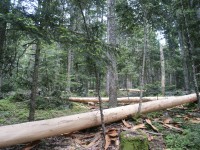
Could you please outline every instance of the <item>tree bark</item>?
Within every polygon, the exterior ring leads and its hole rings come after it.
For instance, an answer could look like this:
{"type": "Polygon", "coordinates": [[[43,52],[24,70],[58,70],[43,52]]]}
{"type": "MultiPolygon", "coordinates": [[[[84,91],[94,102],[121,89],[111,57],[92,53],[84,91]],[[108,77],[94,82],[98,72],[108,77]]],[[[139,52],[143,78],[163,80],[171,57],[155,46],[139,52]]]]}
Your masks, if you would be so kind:
{"type": "MultiPolygon", "coordinates": [[[[118,89],[121,91],[125,91],[132,92],[136,93],[141,91],[141,89],[118,89]]],[[[142,90],[142,92],[145,92],[145,90],[142,90]]]]}
{"type": "MultiPolygon", "coordinates": [[[[36,140],[66,133],[70,133],[75,131],[84,129],[96,126],[101,125],[101,117],[99,111],[90,112],[79,114],[63,117],[39,121],[23,123],[19,124],[4,126],[0,127],[0,147],[3,147],[36,140]]],[[[182,96],[175,98],[170,99],[166,101],[167,100],[163,100],[148,102],[143,104],[141,109],[141,113],[146,113],[160,110],[164,109],[169,108],[183,104],[196,101],[198,99],[194,93],[190,95],[182,96]]],[[[136,114],[138,111],[138,104],[130,105],[118,107],[104,110],[103,115],[104,113],[104,122],[109,123],[121,120],[127,117],[127,116],[136,114]]]]}
{"type": "Polygon", "coordinates": [[[161,68],[161,87],[162,91],[161,91],[163,96],[165,96],[165,63],[163,49],[162,45],[160,43],[160,54],[161,68]]]}
{"type": "Polygon", "coordinates": [[[41,44],[39,40],[38,38],[36,46],[35,58],[34,67],[32,81],[31,95],[30,100],[30,104],[29,117],[29,121],[34,121],[35,111],[36,103],[36,99],[38,84],[38,76],[39,68],[39,64],[40,60],[39,62],[40,56],[41,44]]]}
{"type": "Polygon", "coordinates": [[[190,61],[192,65],[192,69],[193,83],[194,87],[198,102],[198,106],[200,109],[200,99],[198,85],[196,74],[195,65],[193,55],[194,57],[193,50],[194,52],[194,47],[191,37],[189,29],[188,21],[186,16],[184,12],[183,1],[184,0],[181,0],[181,4],[182,12],[184,18],[184,22],[185,24],[187,37],[188,43],[188,54],[190,61]]]}
{"type": "Polygon", "coordinates": [[[67,91],[70,92],[72,91],[70,91],[71,85],[71,69],[72,55],[72,51],[70,46],[68,53],[68,58],[67,71],[67,91]]]}
{"type": "MultiPolygon", "coordinates": [[[[84,103],[93,102],[98,102],[98,101],[97,97],[69,97],[69,101],[80,102],[84,103]]],[[[139,103],[140,101],[140,97],[120,97],[122,98],[117,98],[117,102],[120,103],[139,103]]],[[[142,100],[144,102],[146,102],[155,100],[168,99],[176,97],[174,96],[170,96],[168,97],[143,97],[142,100]]],[[[101,97],[102,102],[109,102],[109,98],[107,97],[101,97]]]]}
{"type": "Polygon", "coordinates": [[[132,76],[131,75],[127,75],[126,78],[126,86],[127,84],[126,88],[128,89],[131,89],[132,87],[132,76]]]}
{"type": "Polygon", "coordinates": [[[116,28],[115,13],[115,0],[107,0],[108,11],[107,24],[107,40],[108,38],[109,49],[107,53],[108,60],[109,60],[107,68],[107,86],[110,88],[107,88],[109,95],[109,107],[116,107],[117,105],[117,86],[118,82],[117,67],[116,60],[114,52],[115,52],[116,42],[116,33],[115,33],[116,28]]]}
{"type": "Polygon", "coordinates": [[[144,86],[144,81],[145,65],[146,60],[147,44],[147,27],[148,27],[147,25],[146,10],[144,10],[144,42],[143,55],[142,68],[140,82],[140,101],[138,109],[138,114],[140,114],[142,103],[143,92],[144,86]]]}
{"type": "Polygon", "coordinates": [[[189,90],[189,78],[188,71],[189,73],[187,63],[187,58],[183,42],[183,36],[182,31],[179,30],[178,33],[179,39],[180,51],[182,59],[183,68],[184,82],[185,87],[185,91],[189,92],[190,88],[189,90]]]}
{"type": "Polygon", "coordinates": [[[1,86],[2,88],[2,83],[3,73],[2,75],[3,71],[1,67],[0,70],[0,99],[3,98],[2,90],[1,86]]]}
{"type": "MultiPolygon", "coordinates": [[[[2,89],[3,77],[3,73],[4,57],[6,36],[6,28],[7,24],[5,20],[0,18],[0,99],[2,96],[2,89]]],[[[0,14],[3,14],[4,15],[8,13],[9,11],[10,4],[10,0],[2,0],[0,3],[0,14]]]]}

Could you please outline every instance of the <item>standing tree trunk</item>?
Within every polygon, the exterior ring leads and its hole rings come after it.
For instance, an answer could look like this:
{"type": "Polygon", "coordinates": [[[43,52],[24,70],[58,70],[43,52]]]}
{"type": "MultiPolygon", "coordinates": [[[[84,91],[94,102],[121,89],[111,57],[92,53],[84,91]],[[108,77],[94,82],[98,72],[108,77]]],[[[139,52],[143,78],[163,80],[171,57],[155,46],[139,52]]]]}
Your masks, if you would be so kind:
{"type": "Polygon", "coordinates": [[[163,96],[165,96],[165,63],[164,58],[163,47],[160,43],[160,54],[161,68],[161,91],[163,96]]]}
{"type": "Polygon", "coordinates": [[[126,78],[126,85],[127,89],[132,89],[132,76],[131,75],[127,75],[126,78]]]}
{"type": "Polygon", "coordinates": [[[35,59],[34,68],[32,80],[31,96],[30,103],[29,119],[29,121],[34,121],[35,111],[36,103],[36,99],[38,84],[38,80],[39,64],[40,52],[41,48],[41,44],[38,38],[36,46],[35,59]]]}
{"type": "Polygon", "coordinates": [[[200,99],[198,86],[196,74],[195,65],[193,56],[194,46],[192,42],[191,36],[189,31],[189,27],[187,18],[184,12],[183,1],[184,0],[181,0],[181,4],[182,12],[184,18],[184,22],[185,24],[187,37],[188,45],[188,54],[190,61],[192,65],[192,70],[193,82],[195,90],[196,96],[197,96],[198,106],[200,109],[200,99]]]}
{"type": "Polygon", "coordinates": [[[144,86],[144,81],[145,65],[146,59],[147,43],[147,26],[148,28],[147,24],[146,11],[144,11],[144,42],[143,57],[142,68],[140,82],[140,100],[138,110],[138,114],[140,114],[142,103],[143,92],[144,86]]]}
{"type": "Polygon", "coordinates": [[[116,29],[115,12],[115,0],[107,0],[108,11],[107,24],[107,36],[109,47],[109,49],[107,53],[108,60],[109,60],[107,68],[107,88],[109,95],[109,107],[116,107],[117,105],[117,90],[118,78],[117,71],[116,58],[114,53],[116,45],[116,29]]]}
{"type": "MultiPolygon", "coordinates": [[[[0,19],[0,99],[2,96],[2,91],[1,87],[2,88],[3,77],[3,73],[4,57],[4,53],[6,37],[6,26],[7,24],[5,20],[1,18],[0,19]]],[[[0,14],[3,14],[4,15],[8,13],[9,11],[10,4],[10,0],[2,0],[0,3],[0,14]]]]}
{"type": "Polygon", "coordinates": [[[188,69],[187,62],[187,58],[183,42],[183,36],[182,31],[179,31],[178,34],[179,37],[180,51],[182,59],[183,67],[183,73],[184,77],[185,91],[188,92],[189,92],[189,88],[190,90],[189,85],[189,80],[188,69]]]}
{"type": "Polygon", "coordinates": [[[1,67],[0,70],[0,99],[3,98],[2,90],[1,89],[2,85],[2,81],[3,75],[2,76],[3,71],[1,67]]]}
{"type": "Polygon", "coordinates": [[[68,58],[67,71],[67,91],[70,92],[71,82],[71,67],[72,57],[72,53],[71,46],[68,52],[68,58]]]}

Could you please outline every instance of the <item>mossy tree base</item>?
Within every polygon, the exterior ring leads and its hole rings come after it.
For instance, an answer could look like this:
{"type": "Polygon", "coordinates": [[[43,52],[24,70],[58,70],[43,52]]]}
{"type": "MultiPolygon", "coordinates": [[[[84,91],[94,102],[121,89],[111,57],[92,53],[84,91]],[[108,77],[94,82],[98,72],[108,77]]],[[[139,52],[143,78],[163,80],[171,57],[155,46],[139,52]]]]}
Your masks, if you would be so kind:
{"type": "Polygon", "coordinates": [[[123,131],[125,132],[121,132],[120,137],[120,149],[123,150],[147,150],[149,149],[149,145],[147,136],[145,134],[140,131],[123,131]]]}

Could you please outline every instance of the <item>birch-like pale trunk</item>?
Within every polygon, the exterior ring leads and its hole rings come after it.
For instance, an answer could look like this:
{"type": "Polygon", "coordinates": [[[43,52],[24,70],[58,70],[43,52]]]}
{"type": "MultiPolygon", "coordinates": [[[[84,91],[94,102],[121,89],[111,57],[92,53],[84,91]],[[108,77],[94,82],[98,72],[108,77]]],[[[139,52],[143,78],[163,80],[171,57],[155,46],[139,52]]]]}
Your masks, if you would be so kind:
{"type": "Polygon", "coordinates": [[[163,96],[165,96],[165,63],[163,49],[163,47],[160,43],[160,55],[161,69],[161,91],[163,96]]]}
{"type": "Polygon", "coordinates": [[[144,44],[143,55],[142,68],[140,82],[140,100],[138,109],[138,113],[139,115],[141,110],[142,104],[143,91],[144,87],[144,81],[145,65],[146,60],[147,44],[147,32],[148,32],[147,28],[148,28],[147,24],[146,11],[144,11],[144,44]]]}

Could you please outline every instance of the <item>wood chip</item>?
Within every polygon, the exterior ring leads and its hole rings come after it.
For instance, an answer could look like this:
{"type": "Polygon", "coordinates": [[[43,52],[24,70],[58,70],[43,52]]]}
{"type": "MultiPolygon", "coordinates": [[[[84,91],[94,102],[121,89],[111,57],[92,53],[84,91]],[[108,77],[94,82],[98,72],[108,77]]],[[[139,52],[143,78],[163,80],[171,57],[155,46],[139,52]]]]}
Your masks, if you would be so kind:
{"type": "Polygon", "coordinates": [[[131,128],[132,126],[124,120],[122,120],[123,124],[128,128],[131,128]]]}
{"type": "Polygon", "coordinates": [[[134,126],[130,129],[133,130],[142,129],[146,128],[145,125],[146,124],[139,124],[134,126]]]}
{"type": "Polygon", "coordinates": [[[111,140],[109,136],[107,134],[105,138],[106,141],[104,149],[107,150],[111,142],[111,140]]]}
{"type": "Polygon", "coordinates": [[[154,126],[152,125],[151,120],[147,119],[145,119],[148,125],[149,124],[152,128],[152,129],[158,132],[158,129],[154,126]]]}

